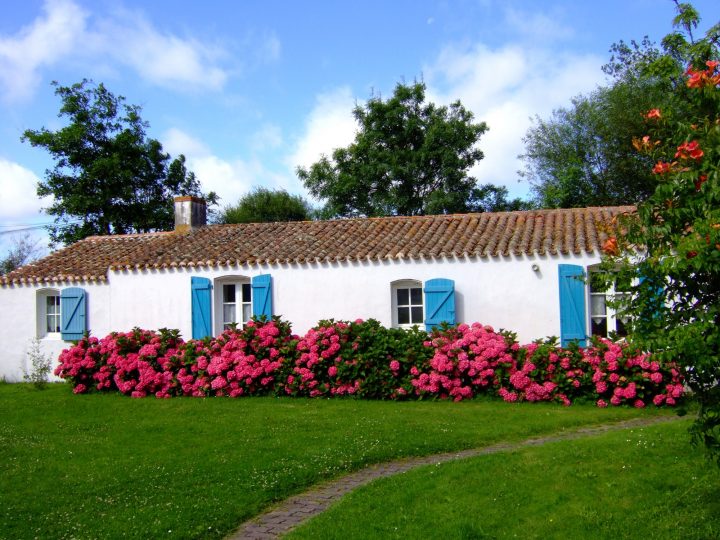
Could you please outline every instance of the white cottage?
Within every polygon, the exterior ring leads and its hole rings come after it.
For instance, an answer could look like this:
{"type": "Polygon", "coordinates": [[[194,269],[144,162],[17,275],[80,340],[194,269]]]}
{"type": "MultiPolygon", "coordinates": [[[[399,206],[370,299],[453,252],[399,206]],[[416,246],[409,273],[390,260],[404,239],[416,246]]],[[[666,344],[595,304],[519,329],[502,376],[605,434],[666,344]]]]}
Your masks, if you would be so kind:
{"type": "Polygon", "coordinates": [[[593,291],[579,278],[599,263],[606,227],[616,215],[635,211],[630,206],[494,213],[205,226],[205,201],[192,197],[178,197],[176,201],[176,228],[172,232],[89,237],[0,278],[0,377],[18,381],[27,362],[27,350],[33,338],[39,338],[43,351],[54,356],[87,331],[97,336],[138,327],[150,329],[177,328],[185,338],[219,334],[228,323],[244,323],[254,314],[279,315],[292,323],[294,332],[302,334],[322,319],[374,318],[388,326],[435,325],[442,321],[453,323],[477,321],[517,332],[522,343],[554,334],[565,342],[622,329],[622,323],[604,303],[606,292],[593,291]]]}

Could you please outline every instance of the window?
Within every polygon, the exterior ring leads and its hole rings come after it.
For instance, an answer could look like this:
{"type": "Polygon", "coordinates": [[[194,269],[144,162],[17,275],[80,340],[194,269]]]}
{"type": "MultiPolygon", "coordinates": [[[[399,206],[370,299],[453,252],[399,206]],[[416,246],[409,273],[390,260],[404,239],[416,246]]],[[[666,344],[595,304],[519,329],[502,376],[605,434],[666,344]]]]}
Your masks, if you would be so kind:
{"type": "Polygon", "coordinates": [[[243,326],[251,319],[253,311],[252,306],[252,287],[249,279],[234,277],[219,278],[214,286],[215,294],[214,326],[216,335],[231,327],[234,323],[239,327],[243,326]]]}
{"type": "Polygon", "coordinates": [[[51,337],[60,337],[61,327],[61,300],[60,291],[53,289],[44,289],[37,292],[37,298],[36,308],[37,318],[37,331],[36,333],[38,338],[51,337]]]}
{"type": "Polygon", "coordinates": [[[199,276],[190,276],[191,336],[195,339],[200,339],[221,333],[233,324],[243,326],[254,316],[272,318],[273,312],[272,278],[270,274],[260,274],[252,278],[233,275],[211,279],[199,276]]]}
{"type": "Polygon", "coordinates": [[[230,328],[232,324],[240,323],[243,325],[250,320],[252,314],[251,293],[251,287],[250,283],[243,283],[239,284],[223,284],[223,329],[230,328]]]}
{"type": "Polygon", "coordinates": [[[590,318],[591,334],[596,336],[609,337],[612,333],[619,337],[623,337],[627,336],[627,330],[626,326],[628,319],[626,315],[619,313],[617,305],[610,305],[611,302],[617,302],[629,297],[630,283],[621,283],[620,280],[616,279],[610,289],[606,290],[599,288],[591,273],[590,286],[590,318]]]}
{"type": "Polygon", "coordinates": [[[413,281],[404,281],[393,284],[392,288],[393,320],[393,326],[398,327],[408,327],[424,324],[424,308],[422,283],[413,281]]]}
{"type": "Polygon", "coordinates": [[[48,295],[46,298],[46,332],[51,333],[59,333],[61,328],[60,323],[60,295],[48,295]]]}

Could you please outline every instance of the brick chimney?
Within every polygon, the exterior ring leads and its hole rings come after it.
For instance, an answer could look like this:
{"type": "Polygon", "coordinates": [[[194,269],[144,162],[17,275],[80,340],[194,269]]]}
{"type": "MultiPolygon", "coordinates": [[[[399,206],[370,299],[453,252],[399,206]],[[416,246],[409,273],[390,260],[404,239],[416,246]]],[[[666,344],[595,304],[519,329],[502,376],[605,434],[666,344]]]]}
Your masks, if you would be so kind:
{"type": "Polygon", "coordinates": [[[206,225],[206,203],[204,199],[193,196],[178,196],[174,198],[175,225],[174,230],[178,232],[186,232],[206,225]]]}

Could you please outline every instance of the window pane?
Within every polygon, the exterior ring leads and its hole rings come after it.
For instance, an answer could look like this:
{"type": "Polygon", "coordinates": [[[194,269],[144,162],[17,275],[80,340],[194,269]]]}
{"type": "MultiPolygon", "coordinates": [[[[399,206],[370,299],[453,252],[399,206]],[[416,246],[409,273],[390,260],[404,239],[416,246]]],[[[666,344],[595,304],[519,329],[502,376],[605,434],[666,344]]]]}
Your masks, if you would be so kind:
{"type": "Polygon", "coordinates": [[[59,333],[60,331],[60,295],[50,295],[46,297],[46,332],[59,333]]]}
{"type": "Polygon", "coordinates": [[[412,321],[411,319],[412,324],[422,324],[423,322],[423,308],[421,307],[413,307],[412,306],[411,311],[412,321]]]}
{"type": "Polygon", "coordinates": [[[47,326],[46,331],[49,332],[58,332],[55,328],[55,317],[52,315],[48,315],[46,319],[47,319],[47,326]]]}
{"type": "Polygon", "coordinates": [[[400,307],[402,308],[398,308],[398,323],[401,324],[409,324],[410,322],[410,309],[407,307],[400,307]]]}
{"type": "Polygon", "coordinates": [[[599,274],[596,272],[589,272],[590,292],[592,293],[605,292],[606,290],[599,281],[599,274]]]}
{"type": "Polygon", "coordinates": [[[234,284],[224,284],[223,287],[223,302],[235,303],[236,299],[236,289],[234,284]]]}
{"type": "Polygon", "coordinates": [[[246,283],[242,284],[242,301],[245,302],[250,302],[251,300],[251,286],[249,283],[246,283]]]}
{"type": "Polygon", "coordinates": [[[252,315],[252,308],[250,304],[243,304],[242,308],[243,314],[243,323],[249,321],[252,315]]]}
{"type": "Polygon", "coordinates": [[[411,288],[410,291],[411,304],[414,305],[422,305],[422,289],[420,288],[411,288]]]}
{"type": "Polygon", "coordinates": [[[409,293],[408,289],[397,289],[397,303],[399,306],[402,305],[408,305],[409,303],[409,293]]]}
{"type": "Polygon", "coordinates": [[[616,318],[616,327],[615,331],[616,333],[619,337],[623,337],[627,336],[627,330],[626,328],[623,320],[618,318],[617,320],[616,318]]]}
{"type": "Polygon", "coordinates": [[[223,321],[225,324],[235,322],[237,322],[236,315],[236,306],[233,304],[223,304],[223,321]]]}
{"type": "Polygon", "coordinates": [[[605,316],[607,311],[606,310],[606,299],[605,295],[593,294],[591,297],[591,316],[605,316]]]}
{"type": "Polygon", "coordinates": [[[631,286],[631,280],[627,277],[623,279],[617,278],[615,282],[615,291],[620,292],[626,292],[630,290],[631,286]]]}
{"type": "Polygon", "coordinates": [[[593,318],[591,321],[591,331],[592,335],[595,335],[605,337],[607,336],[607,318],[593,318]]]}

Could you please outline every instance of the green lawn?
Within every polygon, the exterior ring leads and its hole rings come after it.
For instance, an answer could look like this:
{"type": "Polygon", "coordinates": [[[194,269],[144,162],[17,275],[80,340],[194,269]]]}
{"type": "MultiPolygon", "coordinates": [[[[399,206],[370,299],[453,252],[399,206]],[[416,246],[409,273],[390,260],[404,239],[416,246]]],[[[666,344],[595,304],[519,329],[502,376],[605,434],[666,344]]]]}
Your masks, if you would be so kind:
{"type": "MultiPolygon", "coordinates": [[[[508,404],[501,402],[375,402],[348,400],[312,400],[267,398],[138,400],[116,395],[73,395],[67,385],[53,385],[42,393],[26,385],[0,385],[0,536],[7,538],[164,538],[221,537],[264,508],[319,481],[373,463],[400,457],[482,446],[502,440],[512,440],[581,426],[668,412],[574,406],[567,408],[546,404],[508,404]]],[[[688,439],[683,432],[677,437],[682,444],[688,439]]]]}
{"type": "Polygon", "coordinates": [[[609,433],[586,439],[553,443],[543,446],[422,468],[373,483],[350,494],[339,503],[290,535],[291,539],[428,538],[457,539],[523,538],[528,539],[720,539],[720,471],[688,444],[688,421],[609,433]]]}

